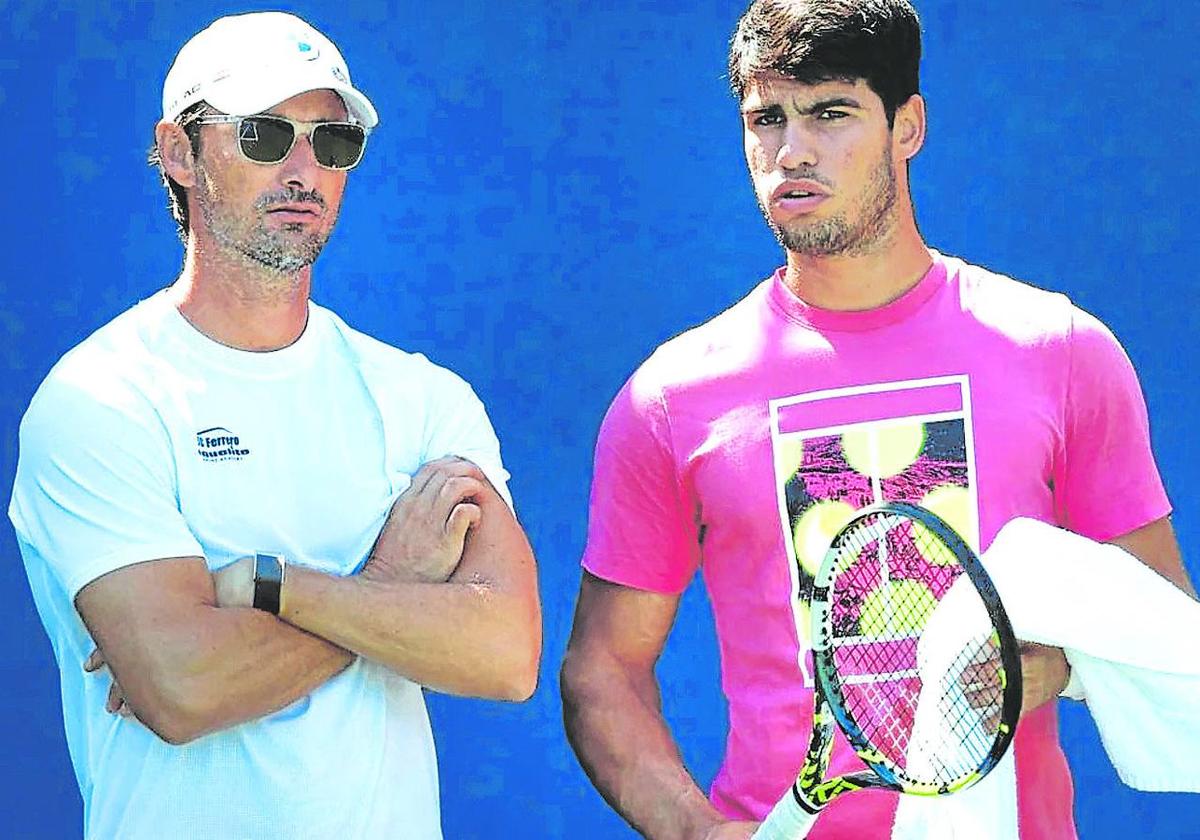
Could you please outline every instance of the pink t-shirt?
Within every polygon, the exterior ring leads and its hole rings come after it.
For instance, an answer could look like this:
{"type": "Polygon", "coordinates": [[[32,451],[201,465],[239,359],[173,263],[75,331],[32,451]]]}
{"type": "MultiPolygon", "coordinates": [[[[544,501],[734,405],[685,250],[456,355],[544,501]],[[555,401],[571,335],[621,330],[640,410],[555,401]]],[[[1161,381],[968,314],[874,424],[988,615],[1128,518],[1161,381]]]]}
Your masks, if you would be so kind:
{"type": "MultiPolygon", "coordinates": [[[[699,567],[714,611],[730,723],[724,761],[709,793],[718,810],[733,818],[761,818],[794,780],[810,737],[812,698],[806,607],[811,578],[832,534],[852,511],[882,499],[919,502],[942,514],[977,548],[986,548],[1002,525],[1015,516],[1033,517],[1102,541],[1119,536],[1169,514],[1170,507],[1150,451],[1147,412],[1132,365],[1111,332],[1069,300],[934,252],[932,269],[910,292],[882,308],[864,312],[836,312],[808,307],[782,284],[782,269],[724,313],[664,344],[642,365],[614,400],[599,435],[584,568],[605,580],[653,592],[680,593],[699,567]]],[[[1074,838],[1071,776],[1057,739],[1056,705],[1050,703],[1023,719],[1014,741],[1021,840],[1074,838]]],[[[889,838],[897,794],[868,790],[836,799],[816,825],[812,838],[889,838]]],[[[831,773],[862,767],[839,738],[831,773]]]]}

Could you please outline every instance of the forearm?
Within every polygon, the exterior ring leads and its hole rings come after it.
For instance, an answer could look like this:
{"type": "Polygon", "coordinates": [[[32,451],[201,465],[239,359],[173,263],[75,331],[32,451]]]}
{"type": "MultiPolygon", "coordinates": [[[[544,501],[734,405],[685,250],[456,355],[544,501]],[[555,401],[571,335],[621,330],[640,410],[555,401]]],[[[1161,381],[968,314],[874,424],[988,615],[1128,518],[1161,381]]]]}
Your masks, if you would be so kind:
{"type": "Polygon", "coordinates": [[[131,708],[138,718],[165,740],[178,744],[277,711],[306,695],[351,663],[353,654],[258,610],[200,605],[179,630],[158,635],[150,667],[125,673],[118,663],[109,662],[131,708]]]}
{"type": "Polygon", "coordinates": [[[689,840],[705,836],[712,827],[724,821],[686,770],[673,738],[662,715],[658,686],[652,675],[640,679],[631,677],[622,669],[581,663],[579,655],[569,652],[562,671],[561,687],[567,736],[586,773],[602,796],[628,823],[650,840],[689,840]]]}
{"type": "Polygon", "coordinates": [[[435,583],[399,580],[378,580],[362,574],[343,578],[299,568],[288,570],[281,598],[281,617],[290,623],[377,662],[422,685],[450,693],[510,700],[526,700],[535,690],[541,643],[541,630],[534,564],[529,545],[511,513],[493,506],[505,504],[496,496],[493,503],[482,503],[483,515],[467,542],[459,568],[447,582],[435,583]]]}
{"type": "Polygon", "coordinates": [[[532,635],[523,616],[526,611],[521,599],[488,583],[382,583],[358,577],[339,578],[303,569],[289,572],[288,593],[281,616],[289,622],[389,668],[415,682],[446,693],[514,700],[525,700],[532,691],[529,671],[536,672],[536,658],[531,659],[532,635]]]}

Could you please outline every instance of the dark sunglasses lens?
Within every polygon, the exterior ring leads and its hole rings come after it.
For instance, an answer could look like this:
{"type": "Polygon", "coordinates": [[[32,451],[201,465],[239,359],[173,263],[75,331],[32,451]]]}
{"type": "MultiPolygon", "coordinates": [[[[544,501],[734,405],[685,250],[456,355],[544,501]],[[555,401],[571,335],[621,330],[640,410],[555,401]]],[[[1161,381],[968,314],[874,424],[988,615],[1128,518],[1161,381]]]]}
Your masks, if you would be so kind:
{"type": "Polygon", "coordinates": [[[248,159],[263,163],[275,163],[285,158],[291,148],[294,138],[294,130],[289,122],[265,117],[250,117],[242,120],[239,126],[239,142],[243,153],[248,159]]]}
{"type": "Polygon", "coordinates": [[[347,123],[330,123],[317,126],[312,133],[313,154],[320,165],[335,169],[347,169],[356,165],[362,157],[366,137],[364,129],[360,126],[347,123]]]}

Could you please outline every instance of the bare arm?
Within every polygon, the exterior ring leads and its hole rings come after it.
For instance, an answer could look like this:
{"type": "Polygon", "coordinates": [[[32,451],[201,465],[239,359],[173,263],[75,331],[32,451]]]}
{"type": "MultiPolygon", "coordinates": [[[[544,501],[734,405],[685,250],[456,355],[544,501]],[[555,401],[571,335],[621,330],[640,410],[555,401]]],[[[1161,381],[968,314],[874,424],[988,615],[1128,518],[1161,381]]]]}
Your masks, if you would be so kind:
{"type": "Polygon", "coordinates": [[[1109,541],[1136,557],[1152,569],[1169,580],[1186,593],[1196,599],[1197,593],[1182,562],[1181,552],[1169,517],[1163,517],[1120,537],[1109,541]]]}
{"type": "Polygon", "coordinates": [[[609,804],[643,835],[656,840],[686,840],[709,837],[748,837],[754,824],[727,824],[689,775],[662,714],[660,692],[654,669],[676,615],[680,596],[651,593],[609,583],[584,572],[574,625],[560,677],[567,736],[589,778],[609,804]]]}
{"type": "Polygon", "coordinates": [[[219,609],[211,575],[201,557],[183,557],[150,561],[118,569],[88,584],[77,595],[76,606],[132,713],[168,743],[181,744],[214,731],[276,711],[307,694],[351,663],[353,654],[255,609],[219,609]]]}
{"type": "Polygon", "coordinates": [[[474,464],[460,459],[446,459],[423,466],[409,491],[398,501],[362,574],[342,579],[302,568],[288,569],[281,597],[281,617],[292,624],[382,664],[423,685],[450,693],[510,700],[527,700],[536,686],[541,644],[541,623],[534,558],[529,543],[509,507],[474,464]]]}

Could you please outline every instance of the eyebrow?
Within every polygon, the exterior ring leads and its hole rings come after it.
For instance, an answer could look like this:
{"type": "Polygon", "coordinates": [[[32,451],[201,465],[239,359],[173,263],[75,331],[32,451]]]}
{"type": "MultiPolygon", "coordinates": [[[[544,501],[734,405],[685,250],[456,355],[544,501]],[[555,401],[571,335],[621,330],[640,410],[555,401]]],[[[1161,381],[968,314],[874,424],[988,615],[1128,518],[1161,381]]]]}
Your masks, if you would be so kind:
{"type": "MultiPolygon", "coordinates": [[[[840,96],[842,97],[832,97],[819,100],[807,106],[798,109],[801,115],[814,115],[830,108],[843,107],[859,109],[863,107],[859,101],[851,97],[840,96]]],[[[783,106],[777,103],[772,103],[752,108],[746,108],[742,110],[743,115],[762,113],[774,110],[782,110],[783,106]]]]}

